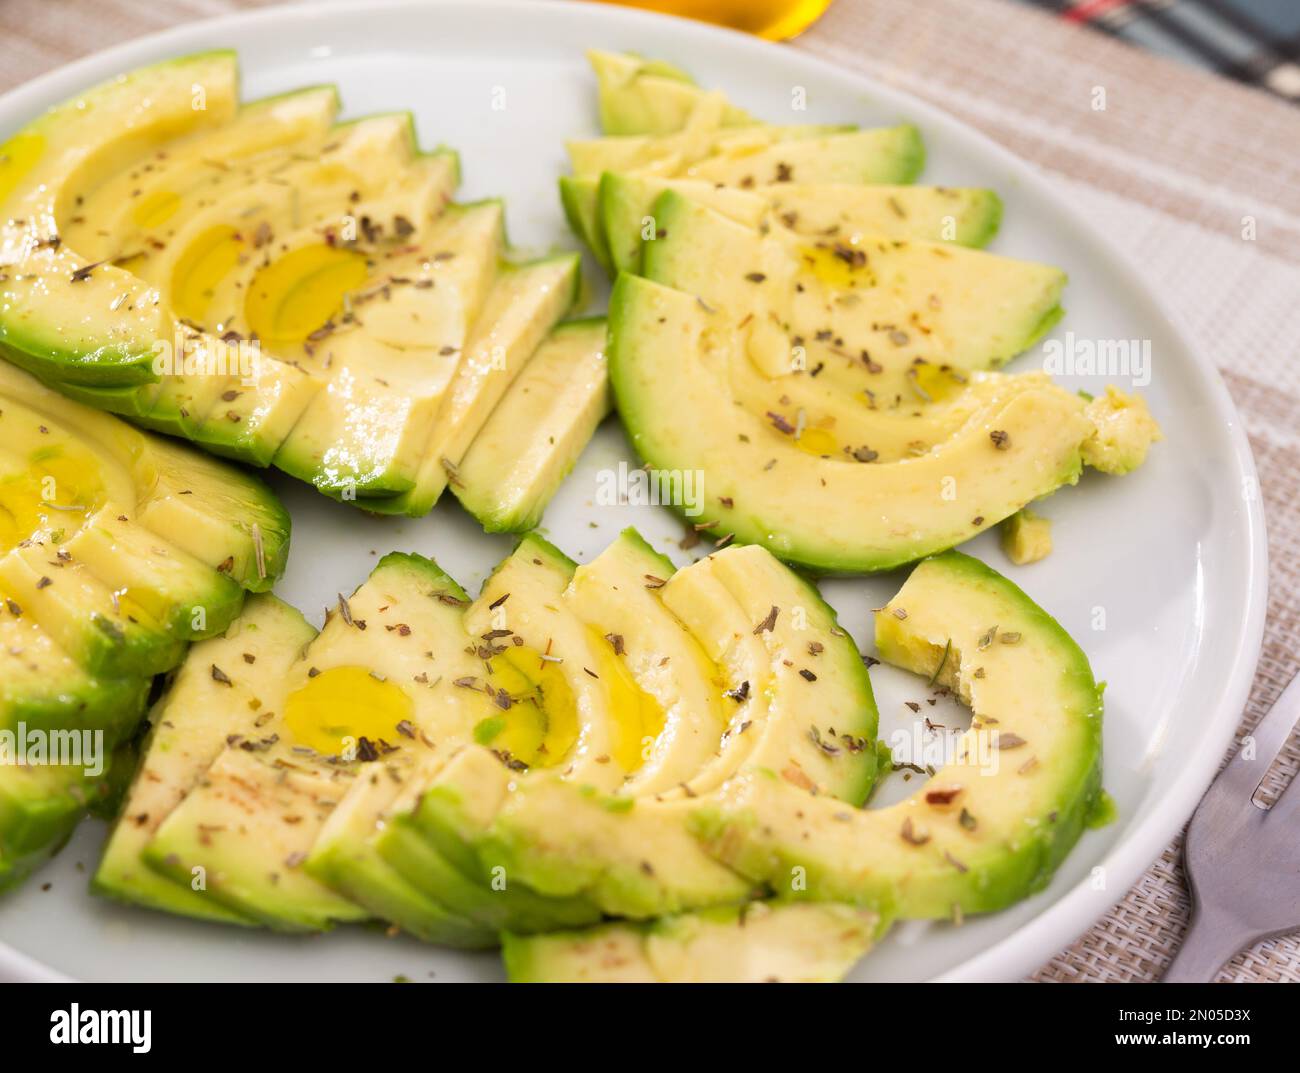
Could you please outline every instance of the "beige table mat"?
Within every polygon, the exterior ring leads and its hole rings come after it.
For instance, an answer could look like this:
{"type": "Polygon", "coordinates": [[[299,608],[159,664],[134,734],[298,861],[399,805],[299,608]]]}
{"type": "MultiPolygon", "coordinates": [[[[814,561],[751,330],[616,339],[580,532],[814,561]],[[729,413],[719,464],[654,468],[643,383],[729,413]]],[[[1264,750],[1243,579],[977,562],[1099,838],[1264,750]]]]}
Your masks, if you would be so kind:
{"type": "MultiPolygon", "coordinates": [[[[1251,89],[1144,53],[1004,0],[838,0],[826,17],[792,46],[931,100],[1049,172],[1066,194],[1104,230],[1121,236],[1174,316],[1215,354],[1246,425],[1257,458],[1270,529],[1271,589],[1266,644],[1242,729],[1254,724],[1300,664],[1300,566],[1300,112],[1251,89]],[[1092,110],[1094,88],[1106,90],[1106,111],[1092,110]],[[1255,241],[1241,238],[1246,217],[1254,219],[1255,241]]],[[[0,91],[80,56],[166,26],[267,3],[259,0],[0,0],[0,91]]],[[[1157,978],[1182,934],[1188,913],[1175,844],[1103,920],[1065,952],[1042,951],[1046,963],[1034,979],[1049,981],[1138,981],[1157,978]]],[[[1291,937],[1263,944],[1234,960],[1223,979],[1300,982],[1300,939],[1291,937]]]]}

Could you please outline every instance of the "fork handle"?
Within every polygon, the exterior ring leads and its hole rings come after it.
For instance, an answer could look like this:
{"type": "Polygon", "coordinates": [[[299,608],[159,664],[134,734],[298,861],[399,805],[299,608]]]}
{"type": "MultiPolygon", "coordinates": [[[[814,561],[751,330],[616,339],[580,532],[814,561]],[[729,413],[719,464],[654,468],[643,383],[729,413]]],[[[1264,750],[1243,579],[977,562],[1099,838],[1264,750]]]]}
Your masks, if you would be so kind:
{"type": "Polygon", "coordinates": [[[1196,908],[1193,912],[1190,924],[1182,943],[1162,978],[1164,983],[1206,983],[1213,982],[1219,970],[1241,950],[1251,945],[1258,937],[1230,919],[1209,916],[1196,908]]]}

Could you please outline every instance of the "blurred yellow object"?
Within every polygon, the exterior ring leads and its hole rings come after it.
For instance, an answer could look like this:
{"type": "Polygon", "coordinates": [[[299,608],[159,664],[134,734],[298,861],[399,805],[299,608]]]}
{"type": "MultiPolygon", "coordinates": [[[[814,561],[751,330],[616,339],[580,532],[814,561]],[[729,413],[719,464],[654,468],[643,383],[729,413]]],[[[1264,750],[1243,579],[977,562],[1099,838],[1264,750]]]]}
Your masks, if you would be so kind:
{"type": "Polygon", "coordinates": [[[598,2],[614,3],[669,14],[678,15],[743,31],[771,40],[784,40],[795,36],[804,31],[826,11],[833,0],[598,0],[598,2]]]}

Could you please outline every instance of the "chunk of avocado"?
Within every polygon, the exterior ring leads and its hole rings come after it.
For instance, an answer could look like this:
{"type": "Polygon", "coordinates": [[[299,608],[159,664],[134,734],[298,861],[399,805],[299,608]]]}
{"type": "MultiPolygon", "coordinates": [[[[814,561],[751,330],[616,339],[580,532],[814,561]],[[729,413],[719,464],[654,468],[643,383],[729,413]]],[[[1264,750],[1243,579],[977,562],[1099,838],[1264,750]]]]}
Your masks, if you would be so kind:
{"type": "Polygon", "coordinates": [[[817,593],[759,547],[729,548],[673,574],[658,591],[668,609],[689,628],[711,662],[726,669],[725,680],[711,686],[737,709],[720,742],[723,765],[707,763],[675,789],[635,796],[603,789],[593,779],[539,774],[512,780],[502,768],[495,786],[486,763],[449,765],[426,794],[416,818],[429,829],[453,830],[461,817],[475,817],[482,833],[472,839],[482,867],[549,896],[585,898],[609,914],[646,918],[743,900],[753,892],[751,883],[703,853],[687,829],[686,820],[727,776],[751,766],[774,769],[800,786],[857,804],[874,782],[876,712],[862,660],[817,593]],[[699,632],[690,625],[701,618],[711,626],[699,632]]]}
{"type": "Polygon", "coordinates": [[[503,935],[503,956],[509,981],[523,983],[827,983],[840,981],[874,943],[878,918],[871,910],[832,904],[771,903],[759,901],[742,906],[707,909],[645,923],[613,923],[578,931],[534,936],[503,935]]]}
{"type": "Polygon", "coordinates": [[[471,443],[468,450],[450,478],[451,491],[488,532],[524,532],[538,525],[545,507],[612,406],[605,356],[606,324],[604,317],[562,323],[556,327],[525,365],[471,443]]]}
{"type": "Polygon", "coordinates": [[[1163,438],[1160,429],[1141,397],[1126,394],[1108,385],[1104,394],[1088,401],[1087,412],[1095,430],[1083,447],[1084,462],[1103,472],[1120,475],[1128,473],[1142,464],[1151,444],[1163,438]]]}
{"type": "Polygon", "coordinates": [[[692,819],[692,827],[712,853],[756,882],[767,882],[778,895],[868,906],[890,916],[933,919],[1003,908],[1042,888],[1079,836],[1101,790],[1101,692],[1082,650],[1057,623],[1014,584],[973,558],[951,551],[918,564],[896,596],[876,614],[876,643],[882,659],[948,687],[973,708],[972,727],[958,742],[956,758],[902,802],[881,808],[845,811],[832,800],[798,793],[770,772],[751,771],[736,778],[692,819]]]}
{"type": "Polygon", "coordinates": [[[1000,198],[990,189],[815,183],[775,183],[747,189],[717,185],[709,181],[606,172],[600,178],[599,205],[601,224],[614,269],[640,272],[642,243],[659,237],[659,227],[653,212],[656,199],[669,189],[750,227],[761,227],[766,216],[798,234],[819,241],[831,238],[849,244],[860,234],[872,234],[891,239],[922,239],[975,247],[986,245],[998,230],[1002,211],[1000,198]]]}
{"type": "MultiPolygon", "coordinates": [[[[1040,377],[1006,391],[990,390],[988,405],[977,406],[945,440],[912,457],[882,463],[835,447],[810,451],[800,441],[797,422],[776,413],[758,413],[733,404],[729,370],[735,362],[734,315],[690,294],[624,274],[611,297],[610,374],[617,405],[637,453],[653,467],[665,470],[702,469],[709,487],[715,532],[767,547],[784,560],[824,572],[871,572],[890,568],[961,543],[1042,496],[1077,480],[1083,465],[1082,448],[1095,431],[1081,399],[1040,377]]],[[[741,277],[739,286],[755,286],[741,277]]]]}
{"type": "Polygon", "coordinates": [[[1024,565],[1044,559],[1052,551],[1051,521],[1026,507],[1009,517],[1002,523],[1000,541],[1003,551],[1015,565],[1024,565]]]}

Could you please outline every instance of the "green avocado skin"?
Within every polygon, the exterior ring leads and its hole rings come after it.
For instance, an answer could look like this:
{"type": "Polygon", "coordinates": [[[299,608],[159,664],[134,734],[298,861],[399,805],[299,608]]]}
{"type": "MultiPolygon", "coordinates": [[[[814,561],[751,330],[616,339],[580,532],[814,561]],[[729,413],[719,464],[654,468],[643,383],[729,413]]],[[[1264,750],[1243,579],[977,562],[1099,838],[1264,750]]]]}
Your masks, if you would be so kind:
{"type": "Polygon", "coordinates": [[[0,780],[0,894],[14,888],[62,848],[87,811],[106,818],[116,811],[124,787],[129,783],[137,757],[134,746],[129,743],[116,749],[106,760],[105,772],[96,777],[85,776],[80,769],[51,768],[42,773],[42,786],[38,789],[12,785],[12,780],[0,780]]]}
{"type": "MultiPolygon", "coordinates": [[[[790,868],[800,868],[807,877],[806,889],[794,896],[815,901],[843,901],[876,909],[890,919],[950,919],[955,907],[965,914],[1002,910],[1045,888],[1082,834],[1102,797],[1102,686],[1096,682],[1086,655],[1064,628],[1012,582],[976,558],[950,550],[918,565],[943,574],[943,590],[951,600],[978,599],[981,593],[994,593],[1004,610],[1002,626],[1043,641],[1059,668],[1059,716],[1080,726],[1082,740],[1040,812],[1027,818],[1014,845],[992,843],[963,859],[965,871],[952,868],[896,874],[880,867],[864,876],[845,867],[847,863],[817,852],[815,835],[798,847],[766,839],[755,811],[705,805],[689,820],[692,833],[740,873],[759,881],[790,875],[790,868]]],[[[773,785],[777,776],[769,772],[764,777],[773,785]]]]}

